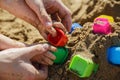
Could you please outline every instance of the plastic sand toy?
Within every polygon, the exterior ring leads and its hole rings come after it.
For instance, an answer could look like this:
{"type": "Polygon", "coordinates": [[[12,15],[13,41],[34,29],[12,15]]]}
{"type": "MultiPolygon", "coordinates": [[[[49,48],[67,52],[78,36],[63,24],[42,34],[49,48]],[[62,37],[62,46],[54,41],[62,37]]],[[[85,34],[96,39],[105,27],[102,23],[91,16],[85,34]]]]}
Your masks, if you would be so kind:
{"type": "Polygon", "coordinates": [[[107,58],[108,62],[109,62],[116,65],[120,65],[120,47],[110,47],[109,49],[108,47],[107,54],[107,58]]]}
{"type": "Polygon", "coordinates": [[[114,22],[114,18],[111,16],[105,15],[102,15],[98,16],[96,19],[95,17],[95,21],[97,18],[101,18],[108,19],[108,20],[110,23],[114,22]]]}
{"type": "Polygon", "coordinates": [[[77,28],[82,28],[82,26],[81,25],[77,23],[73,23],[71,27],[71,29],[70,33],[71,33],[77,28]]]}
{"type": "Polygon", "coordinates": [[[67,35],[65,35],[65,34],[61,29],[57,28],[55,28],[57,32],[57,36],[54,37],[53,38],[51,34],[48,35],[48,41],[54,46],[65,46],[65,44],[66,44],[68,40],[67,35]]]}
{"type": "Polygon", "coordinates": [[[56,57],[56,59],[54,61],[55,64],[63,64],[65,61],[68,55],[68,49],[64,47],[57,47],[57,51],[56,52],[52,52],[56,57]]]}
{"type": "Polygon", "coordinates": [[[93,32],[97,34],[108,34],[112,32],[112,28],[111,28],[110,24],[107,19],[103,18],[97,18],[94,22],[93,28],[93,32]]]}
{"type": "Polygon", "coordinates": [[[72,59],[72,60],[69,66],[70,71],[71,71],[76,74],[80,77],[82,78],[89,77],[92,73],[98,66],[91,60],[87,58],[85,58],[79,55],[75,55],[72,59]]]}

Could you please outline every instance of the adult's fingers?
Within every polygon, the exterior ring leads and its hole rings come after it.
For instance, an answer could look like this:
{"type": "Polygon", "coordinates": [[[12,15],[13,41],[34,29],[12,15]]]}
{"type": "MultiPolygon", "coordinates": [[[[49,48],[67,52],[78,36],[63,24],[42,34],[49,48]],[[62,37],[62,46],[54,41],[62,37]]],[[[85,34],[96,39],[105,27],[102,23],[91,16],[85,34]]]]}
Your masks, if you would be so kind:
{"type": "Polygon", "coordinates": [[[53,64],[53,60],[52,60],[49,58],[45,56],[44,57],[43,56],[41,60],[41,57],[38,61],[39,63],[43,62],[43,64],[48,65],[52,65],[53,64]]]}
{"type": "Polygon", "coordinates": [[[54,22],[53,25],[55,27],[57,27],[61,29],[65,32],[67,31],[63,24],[60,22],[54,22]]]}
{"type": "Polygon", "coordinates": [[[45,55],[45,57],[50,58],[48,59],[55,60],[56,58],[57,57],[50,52],[47,52],[45,55]]]}
{"type": "Polygon", "coordinates": [[[54,52],[58,49],[55,47],[50,45],[49,48],[49,50],[54,52]]]}
{"type": "MultiPolygon", "coordinates": [[[[28,51],[30,51],[30,53],[28,55],[26,52],[26,56],[29,58],[27,59],[30,59],[35,56],[38,55],[42,54],[43,55],[47,53],[49,52],[47,51],[55,51],[56,49],[56,48],[47,44],[39,44],[34,46],[28,47],[28,51]]],[[[53,57],[52,56],[52,58],[53,58],[53,57]]]]}
{"type": "Polygon", "coordinates": [[[45,28],[48,32],[54,36],[56,36],[56,31],[52,26],[52,21],[50,17],[46,11],[45,7],[44,9],[44,5],[42,1],[43,0],[25,0],[28,5],[37,15],[43,26],[44,28],[45,26],[45,28]]]}
{"type": "Polygon", "coordinates": [[[71,13],[69,9],[60,1],[58,3],[58,7],[57,5],[58,9],[58,14],[62,21],[62,22],[68,31],[70,31],[70,29],[72,24],[71,13]]]}
{"type": "MultiPolygon", "coordinates": [[[[6,56],[12,57],[10,58],[12,59],[19,59],[17,58],[23,59],[27,61],[30,61],[30,59],[33,59],[31,58],[37,55],[44,55],[44,53],[48,52],[49,48],[49,45],[47,44],[40,44],[38,45],[37,45],[29,47],[17,48],[13,48],[1,51],[0,54],[1,52],[0,56],[1,55],[5,54],[3,55],[8,54],[10,54],[6,56]]],[[[5,55],[4,57],[6,57],[5,55]]]]}
{"type": "Polygon", "coordinates": [[[47,58],[43,56],[45,55],[37,55],[33,57],[30,61],[32,62],[36,62],[44,65],[48,65],[48,63],[47,63],[42,59],[47,58]]]}
{"type": "Polygon", "coordinates": [[[55,58],[57,57],[50,52],[45,53],[41,58],[40,56],[40,60],[39,58],[38,61],[40,64],[42,61],[43,64],[52,65],[53,64],[53,60],[57,59],[55,58]]]}
{"type": "Polygon", "coordinates": [[[57,22],[61,22],[61,20],[58,15],[58,13],[54,12],[56,13],[52,13],[51,11],[51,17],[53,22],[56,21],[57,22]]]}
{"type": "Polygon", "coordinates": [[[33,57],[37,55],[44,55],[44,53],[48,52],[49,48],[49,45],[47,44],[39,44],[34,46],[28,47],[28,51],[31,51],[27,54],[28,53],[25,54],[26,56],[29,60],[33,57]]]}
{"type": "Polygon", "coordinates": [[[51,52],[47,52],[42,55],[38,55],[32,58],[31,61],[37,61],[38,63],[48,65],[52,65],[53,64],[53,60],[57,59],[56,58],[51,52]]]}

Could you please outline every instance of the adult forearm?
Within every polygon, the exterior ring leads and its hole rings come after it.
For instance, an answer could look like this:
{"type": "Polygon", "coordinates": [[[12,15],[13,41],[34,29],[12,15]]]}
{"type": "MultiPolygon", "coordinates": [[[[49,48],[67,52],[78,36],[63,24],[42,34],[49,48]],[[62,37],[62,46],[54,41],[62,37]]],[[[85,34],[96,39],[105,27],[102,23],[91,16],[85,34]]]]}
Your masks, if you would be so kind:
{"type": "Polygon", "coordinates": [[[4,1],[2,0],[0,0],[0,8],[2,8],[3,4],[4,1]]]}
{"type": "Polygon", "coordinates": [[[9,3],[8,5],[9,1],[10,0],[0,0],[0,8],[7,10],[9,6],[9,3]]]}
{"type": "Polygon", "coordinates": [[[11,39],[1,34],[0,35],[0,50],[12,48],[23,47],[25,47],[25,44],[22,43],[11,39]]]}
{"type": "Polygon", "coordinates": [[[17,17],[22,19],[36,27],[38,26],[39,22],[39,20],[36,15],[29,7],[29,5],[28,7],[25,1],[26,0],[0,0],[0,8],[4,9],[11,13],[17,17]]]}

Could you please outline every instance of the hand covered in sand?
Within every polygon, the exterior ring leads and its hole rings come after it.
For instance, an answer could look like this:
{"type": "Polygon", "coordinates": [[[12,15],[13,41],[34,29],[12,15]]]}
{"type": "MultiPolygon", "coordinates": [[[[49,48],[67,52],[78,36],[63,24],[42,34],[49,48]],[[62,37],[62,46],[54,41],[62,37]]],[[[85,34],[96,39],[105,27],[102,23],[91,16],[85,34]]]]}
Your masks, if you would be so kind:
{"type": "MultiPolygon", "coordinates": [[[[63,27],[63,29],[66,28],[69,32],[70,30],[70,28],[72,23],[71,18],[71,14],[68,8],[63,4],[61,0],[0,0],[0,7],[5,9],[12,13],[16,16],[23,19],[24,20],[35,26],[39,31],[43,37],[47,40],[47,37],[46,37],[48,33],[52,34],[54,37],[56,34],[56,32],[54,28],[53,27],[53,21],[57,21],[62,22],[62,24],[66,27],[63,27]],[[41,28],[42,26],[42,30],[41,28]]],[[[56,24],[59,25],[61,24],[56,24]]]]}
{"type": "Polygon", "coordinates": [[[30,60],[31,60],[31,58],[37,55],[49,54],[48,50],[54,51],[54,48],[46,44],[38,44],[40,45],[30,46],[32,47],[17,48],[13,48],[1,51],[0,52],[0,79],[3,80],[9,80],[7,79],[12,80],[45,80],[47,78],[47,74],[48,72],[47,67],[43,65],[39,66],[39,70],[35,68],[32,64],[30,60]]]}

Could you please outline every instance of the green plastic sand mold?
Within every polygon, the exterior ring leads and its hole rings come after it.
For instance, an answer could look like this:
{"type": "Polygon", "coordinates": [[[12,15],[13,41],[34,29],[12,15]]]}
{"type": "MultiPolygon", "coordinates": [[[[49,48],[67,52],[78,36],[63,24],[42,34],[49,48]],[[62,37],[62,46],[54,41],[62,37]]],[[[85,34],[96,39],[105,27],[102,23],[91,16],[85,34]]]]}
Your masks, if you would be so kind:
{"type": "Polygon", "coordinates": [[[52,52],[56,57],[56,58],[53,62],[56,64],[63,64],[67,58],[68,54],[68,49],[64,47],[57,47],[57,51],[56,52],[52,52]]]}
{"type": "Polygon", "coordinates": [[[69,70],[76,74],[80,77],[82,78],[89,77],[92,73],[94,70],[96,73],[98,66],[97,64],[96,64],[91,60],[83,57],[79,55],[75,55],[72,59],[69,66],[69,70]]]}

